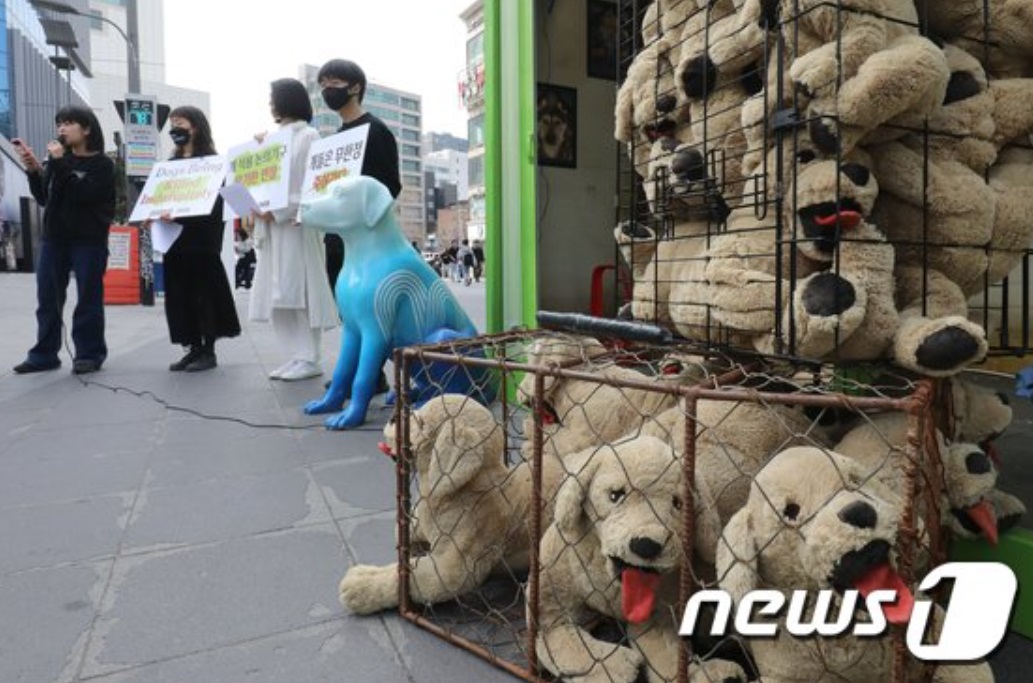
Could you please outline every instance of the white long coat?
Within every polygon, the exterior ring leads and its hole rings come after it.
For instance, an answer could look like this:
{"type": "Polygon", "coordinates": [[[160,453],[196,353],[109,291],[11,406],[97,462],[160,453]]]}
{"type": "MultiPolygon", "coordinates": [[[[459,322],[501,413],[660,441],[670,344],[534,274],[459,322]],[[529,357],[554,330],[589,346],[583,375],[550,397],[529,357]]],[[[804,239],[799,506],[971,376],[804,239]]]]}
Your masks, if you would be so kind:
{"type": "Polygon", "coordinates": [[[289,203],[287,207],[273,212],[274,221],[256,220],[255,231],[255,243],[257,262],[250,302],[249,317],[251,321],[269,321],[272,309],[308,309],[310,326],[314,328],[329,329],[339,325],[339,314],[326,274],[324,246],[321,233],[293,224],[299,209],[309,146],[320,137],[318,132],[304,121],[283,124],[293,130],[290,170],[290,184],[289,203]]]}

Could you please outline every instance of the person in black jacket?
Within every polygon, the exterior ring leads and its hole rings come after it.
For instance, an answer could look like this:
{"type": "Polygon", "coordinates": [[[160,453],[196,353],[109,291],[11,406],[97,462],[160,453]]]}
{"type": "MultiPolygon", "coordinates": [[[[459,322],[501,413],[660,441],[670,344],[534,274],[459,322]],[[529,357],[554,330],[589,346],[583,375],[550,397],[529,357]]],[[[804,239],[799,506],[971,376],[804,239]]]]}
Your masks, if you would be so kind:
{"type": "MultiPolygon", "coordinates": [[[[361,174],[376,179],[386,186],[393,197],[397,198],[402,188],[399,172],[399,157],[396,139],[387,126],[377,117],[363,110],[361,106],[367,86],[366,76],[361,68],[351,60],[335,59],[324,64],[318,72],[317,81],[322,90],[322,96],[328,108],[338,113],[342,121],[338,133],[366,124],[370,125],[366,145],[361,174]]],[[[327,274],[330,280],[331,290],[335,288],[337,277],[343,265],[344,253],[342,240],[338,235],[328,234],[324,238],[326,249],[327,274]]]]}
{"type": "Polygon", "coordinates": [[[23,362],[13,368],[16,373],[23,374],[57,369],[61,364],[59,356],[62,340],[63,310],[71,272],[75,274],[78,299],[73,315],[72,338],[75,348],[72,371],[78,375],[99,371],[107,356],[105,325],[103,277],[106,269],[108,252],[108,235],[115,209],[115,164],[104,153],[104,138],[100,124],[92,111],[84,107],[67,106],[56,113],[57,139],[47,144],[48,160],[41,164],[28,144],[16,139],[12,141],[26,168],[32,195],[44,209],[42,240],[36,269],[37,289],[37,341],[23,362]]]}
{"type": "MultiPolygon", "coordinates": [[[[164,257],[165,295],[165,310],[171,341],[188,349],[183,357],[169,366],[170,371],[198,372],[216,368],[215,342],[218,338],[238,336],[241,330],[229,281],[221,259],[224,230],[222,198],[218,197],[209,215],[177,218],[176,222],[183,225],[183,230],[164,257]]],[[[208,156],[216,154],[208,120],[199,108],[182,105],[169,113],[170,135],[176,147],[172,159],[208,156]]]]}

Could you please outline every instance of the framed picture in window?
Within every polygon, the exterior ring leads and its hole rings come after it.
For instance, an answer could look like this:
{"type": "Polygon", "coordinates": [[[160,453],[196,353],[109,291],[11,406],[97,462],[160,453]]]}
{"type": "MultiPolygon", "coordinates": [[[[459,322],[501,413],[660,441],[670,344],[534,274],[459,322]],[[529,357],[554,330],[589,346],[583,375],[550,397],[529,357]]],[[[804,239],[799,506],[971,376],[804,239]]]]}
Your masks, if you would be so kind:
{"type": "Polygon", "coordinates": [[[587,76],[615,81],[617,77],[618,12],[616,4],[602,0],[587,0],[587,76]]]}
{"type": "Polygon", "coordinates": [[[577,130],[577,110],[576,89],[568,87],[539,83],[537,87],[537,159],[539,165],[569,168],[576,168],[577,130]]]}

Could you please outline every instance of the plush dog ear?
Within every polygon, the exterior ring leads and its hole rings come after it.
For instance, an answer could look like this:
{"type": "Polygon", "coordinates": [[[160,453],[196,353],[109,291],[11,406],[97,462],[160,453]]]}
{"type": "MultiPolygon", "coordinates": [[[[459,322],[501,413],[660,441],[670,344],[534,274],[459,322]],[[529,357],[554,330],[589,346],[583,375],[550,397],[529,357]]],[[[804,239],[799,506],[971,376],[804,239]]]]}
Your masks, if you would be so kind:
{"type": "Polygon", "coordinates": [[[431,452],[427,476],[427,490],[437,496],[447,495],[455,492],[467,484],[483,467],[485,439],[474,430],[456,421],[451,421],[443,426],[439,431],[431,452]]]}
{"type": "Polygon", "coordinates": [[[557,493],[554,508],[554,521],[557,527],[565,536],[576,538],[583,523],[584,513],[583,506],[592,480],[598,467],[600,457],[596,455],[596,448],[592,447],[563,459],[563,466],[565,477],[557,493]]]}
{"type": "Polygon", "coordinates": [[[729,593],[737,603],[749,592],[758,586],[758,551],[751,527],[748,508],[743,508],[736,512],[725,526],[721,538],[717,544],[716,561],[716,568],[718,583],[721,589],[729,593]]]}
{"type": "Polygon", "coordinates": [[[387,187],[377,180],[367,176],[360,176],[364,184],[363,193],[363,212],[366,228],[373,228],[392,207],[394,200],[387,187]]]}

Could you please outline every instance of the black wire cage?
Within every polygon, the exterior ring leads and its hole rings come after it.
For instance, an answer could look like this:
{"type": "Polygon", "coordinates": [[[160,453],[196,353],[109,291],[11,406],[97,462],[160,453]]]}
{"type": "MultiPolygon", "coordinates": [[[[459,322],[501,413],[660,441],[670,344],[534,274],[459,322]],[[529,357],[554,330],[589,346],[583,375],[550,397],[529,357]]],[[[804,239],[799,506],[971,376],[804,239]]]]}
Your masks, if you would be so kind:
{"type": "Polygon", "coordinates": [[[989,355],[1024,355],[1030,351],[1030,260],[1033,253],[1033,71],[1033,6],[990,0],[883,2],[884,14],[859,0],[620,0],[619,5],[619,71],[615,134],[619,141],[617,226],[614,232],[623,287],[616,287],[620,316],[665,327],[679,337],[722,350],[843,363],[887,360],[924,375],[948,376],[989,355]]]}

